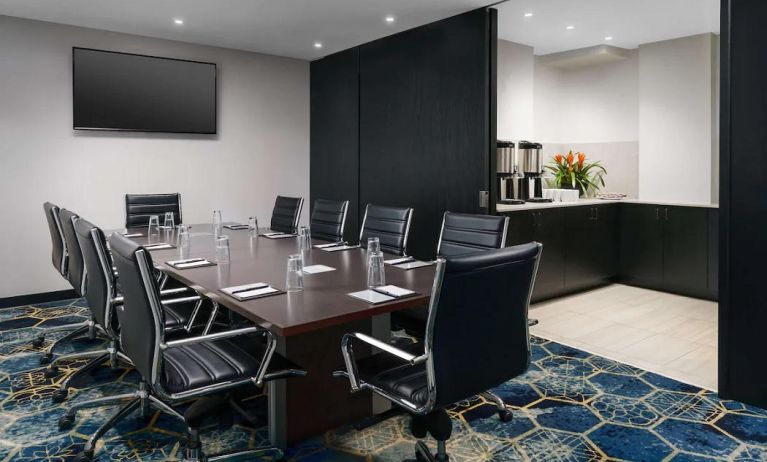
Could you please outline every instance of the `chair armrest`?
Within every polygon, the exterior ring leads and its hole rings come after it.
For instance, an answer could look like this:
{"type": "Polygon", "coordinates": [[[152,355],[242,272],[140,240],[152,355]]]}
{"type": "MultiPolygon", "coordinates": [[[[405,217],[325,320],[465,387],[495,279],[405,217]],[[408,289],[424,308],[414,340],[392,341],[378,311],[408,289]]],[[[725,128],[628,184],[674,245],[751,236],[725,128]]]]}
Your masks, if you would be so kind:
{"type": "MultiPolygon", "coordinates": [[[[167,295],[172,295],[185,292],[191,289],[187,288],[175,288],[173,289],[167,289],[160,292],[160,296],[167,295]]],[[[124,303],[124,298],[121,294],[117,296],[112,298],[112,303],[115,305],[119,305],[124,303]]],[[[184,300],[180,299],[171,299],[169,304],[172,304],[173,300],[184,300]]]]}
{"type": "Polygon", "coordinates": [[[171,299],[163,300],[161,300],[162,305],[170,305],[200,300],[202,298],[198,295],[194,295],[194,296],[183,297],[171,299]]]}
{"type": "Polygon", "coordinates": [[[349,380],[352,391],[358,391],[360,387],[357,371],[356,363],[352,347],[352,341],[356,339],[375,347],[386,353],[397,357],[413,365],[421,364],[426,361],[427,355],[425,354],[418,356],[412,354],[395,347],[389,344],[362,333],[357,332],[355,333],[345,334],[342,339],[342,351],[349,380]]]}
{"type": "Polygon", "coordinates": [[[255,327],[250,327],[218,332],[211,334],[193,337],[184,338],[163,343],[160,346],[161,350],[165,350],[182,346],[206,342],[220,340],[233,337],[258,333],[268,332],[261,328],[253,326],[255,327]]]}

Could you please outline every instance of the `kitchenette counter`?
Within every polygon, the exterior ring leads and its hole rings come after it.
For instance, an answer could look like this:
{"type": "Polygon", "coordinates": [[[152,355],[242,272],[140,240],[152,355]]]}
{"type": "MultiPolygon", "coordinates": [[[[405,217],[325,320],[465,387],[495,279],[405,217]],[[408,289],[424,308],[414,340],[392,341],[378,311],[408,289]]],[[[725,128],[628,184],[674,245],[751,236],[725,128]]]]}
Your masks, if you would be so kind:
{"type": "Polygon", "coordinates": [[[684,202],[662,201],[653,201],[634,199],[622,199],[618,200],[608,199],[579,199],[578,201],[572,202],[525,203],[517,205],[501,204],[497,204],[496,208],[497,212],[502,213],[531,210],[566,207],[591,206],[619,203],[655,205],[666,206],[692,207],[709,208],[718,208],[719,204],[690,203],[684,202]]]}

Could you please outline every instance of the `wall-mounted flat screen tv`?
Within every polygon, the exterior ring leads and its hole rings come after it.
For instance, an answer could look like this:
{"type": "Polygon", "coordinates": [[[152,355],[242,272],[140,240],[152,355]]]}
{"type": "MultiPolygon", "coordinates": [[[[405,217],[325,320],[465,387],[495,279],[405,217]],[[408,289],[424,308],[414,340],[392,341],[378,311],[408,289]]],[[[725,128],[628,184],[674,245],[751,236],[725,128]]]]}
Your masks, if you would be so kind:
{"type": "Polygon", "coordinates": [[[73,104],[74,130],[109,130],[153,132],[215,134],[217,129],[216,76],[216,64],[89,49],[74,47],[73,52],[73,104]]]}

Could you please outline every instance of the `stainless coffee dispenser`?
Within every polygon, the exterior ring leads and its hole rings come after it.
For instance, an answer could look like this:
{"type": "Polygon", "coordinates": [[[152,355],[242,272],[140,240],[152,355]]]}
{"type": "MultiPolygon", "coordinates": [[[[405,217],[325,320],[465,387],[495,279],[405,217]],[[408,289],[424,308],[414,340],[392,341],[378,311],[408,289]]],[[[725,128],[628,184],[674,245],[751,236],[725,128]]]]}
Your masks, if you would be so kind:
{"type": "Polygon", "coordinates": [[[549,202],[552,200],[543,198],[542,185],[543,162],[542,157],[542,145],[538,143],[526,141],[521,141],[517,144],[516,157],[517,159],[515,163],[523,175],[516,183],[515,198],[529,202],[549,202]]]}
{"type": "Polygon", "coordinates": [[[506,141],[498,140],[496,152],[497,157],[496,160],[497,165],[496,170],[498,198],[498,203],[511,204],[524,203],[515,198],[515,187],[514,180],[518,177],[518,172],[515,161],[516,157],[515,150],[515,144],[510,141],[506,141]]]}

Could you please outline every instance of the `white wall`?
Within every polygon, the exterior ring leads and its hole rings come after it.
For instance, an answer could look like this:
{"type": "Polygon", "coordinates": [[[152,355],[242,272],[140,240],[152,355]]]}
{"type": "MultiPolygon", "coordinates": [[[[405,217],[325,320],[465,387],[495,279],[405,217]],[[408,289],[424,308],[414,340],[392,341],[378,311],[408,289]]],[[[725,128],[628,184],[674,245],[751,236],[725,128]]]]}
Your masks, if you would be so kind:
{"type": "Polygon", "coordinates": [[[717,43],[711,33],[643,45],[639,49],[640,58],[639,71],[640,80],[639,119],[640,141],[639,170],[639,194],[641,199],[681,201],[699,203],[710,203],[712,199],[712,155],[718,154],[713,151],[715,105],[711,103],[717,98],[711,96],[715,89],[716,67],[712,58],[717,43]]]}
{"type": "Polygon", "coordinates": [[[124,226],[124,193],[181,192],[185,223],[209,222],[212,209],[221,208],[225,220],[243,220],[254,214],[267,220],[276,194],[299,195],[309,198],[309,62],[271,56],[11,18],[0,16],[0,180],[2,242],[0,249],[0,298],[71,288],[53,269],[50,259],[50,242],[41,204],[48,200],[70,209],[106,229],[124,226]],[[75,46],[96,48],[218,63],[218,136],[143,134],[72,131],[71,47],[75,46]]]}
{"type": "Polygon", "coordinates": [[[627,59],[615,62],[563,70],[560,82],[560,104],[561,118],[559,128],[559,141],[569,143],[606,143],[632,141],[638,141],[638,52],[633,49],[627,59]]]}
{"type": "Polygon", "coordinates": [[[497,49],[497,100],[505,104],[498,104],[497,115],[497,138],[503,140],[517,140],[533,138],[534,116],[533,112],[534,92],[533,88],[534,74],[533,66],[534,62],[533,48],[499,39],[497,49]]]}

